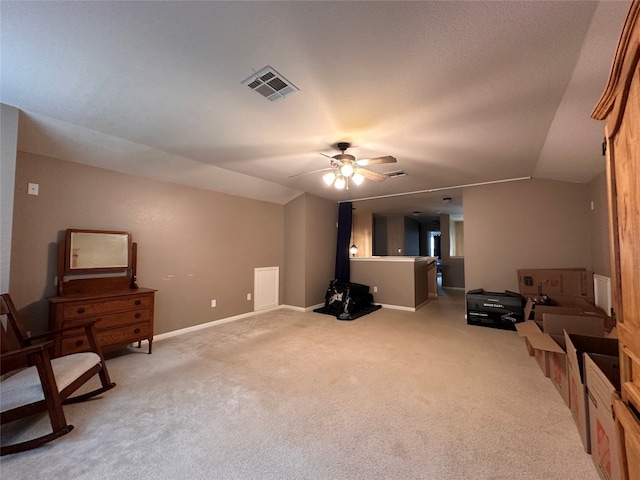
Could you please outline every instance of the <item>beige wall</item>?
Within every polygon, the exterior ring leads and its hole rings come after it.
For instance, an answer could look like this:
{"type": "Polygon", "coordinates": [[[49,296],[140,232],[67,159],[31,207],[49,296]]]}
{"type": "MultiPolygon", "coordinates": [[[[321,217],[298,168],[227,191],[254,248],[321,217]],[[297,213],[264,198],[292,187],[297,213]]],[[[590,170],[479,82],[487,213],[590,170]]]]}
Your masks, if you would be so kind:
{"type": "Polygon", "coordinates": [[[464,223],[461,221],[453,221],[454,241],[454,248],[455,256],[464,257],[464,223]]]}
{"type": "Polygon", "coordinates": [[[405,221],[404,216],[400,215],[394,216],[387,216],[387,255],[396,256],[405,254],[405,221]]]}
{"type": "Polygon", "coordinates": [[[414,304],[416,308],[428,301],[429,297],[428,272],[428,263],[424,261],[415,263],[414,276],[414,304]]]}
{"type": "Polygon", "coordinates": [[[465,241],[465,290],[480,288],[491,291],[518,290],[516,271],[520,268],[545,268],[578,267],[592,268],[590,215],[589,210],[589,185],[539,179],[521,181],[468,188],[463,192],[465,241]]]}
{"type": "Polygon", "coordinates": [[[360,214],[354,212],[353,219],[353,240],[358,248],[358,251],[355,257],[369,257],[373,255],[373,248],[372,244],[373,234],[373,216],[371,212],[360,214]]]}
{"type": "Polygon", "coordinates": [[[45,328],[48,308],[46,297],[55,294],[56,243],[67,228],[109,229],[130,231],[139,248],[138,281],[140,286],[157,289],[155,334],[163,333],[252,311],[254,302],[246,300],[246,295],[253,292],[254,267],[279,266],[283,285],[284,263],[284,206],[110,171],[46,157],[18,152],[16,176],[10,292],[30,328],[37,331],[45,328]],[[39,183],[40,196],[26,195],[27,182],[39,183]],[[217,308],[211,308],[210,300],[217,299],[217,308]]]}
{"type": "Polygon", "coordinates": [[[0,150],[0,293],[8,292],[9,288],[10,265],[11,261],[10,253],[11,249],[15,169],[16,161],[19,111],[13,107],[0,104],[0,121],[1,125],[0,150]]]}
{"type": "Polygon", "coordinates": [[[352,282],[368,285],[374,298],[374,303],[415,308],[414,262],[405,262],[359,261],[355,260],[350,263],[351,274],[350,278],[352,282]],[[378,288],[374,294],[374,287],[378,288]]]}
{"type": "Polygon", "coordinates": [[[308,194],[303,194],[290,202],[284,207],[285,215],[285,277],[284,304],[304,308],[324,303],[324,297],[330,281],[334,278],[337,231],[336,226],[338,210],[337,203],[308,194]]]}
{"type": "Polygon", "coordinates": [[[305,307],[305,292],[304,288],[305,266],[305,243],[306,239],[305,230],[305,197],[302,195],[287,203],[284,208],[285,220],[284,245],[284,260],[285,270],[287,273],[284,277],[284,303],[288,305],[301,307],[305,307]]]}
{"type": "Polygon", "coordinates": [[[320,304],[324,304],[326,291],[331,280],[335,278],[335,265],[337,242],[338,205],[336,202],[320,198],[306,193],[306,239],[305,243],[306,249],[306,269],[304,281],[305,289],[305,307],[314,306],[320,304]]]}
{"type": "Polygon", "coordinates": [[[595,273],[609,277],[611,277],[611,255],[609,225],[608,198],[606,176],[606,172],[603,172],[589,182],[589,188],[590,202],[593,202],[593,208],[590,212],[590,217],[592,257],[592,268],[595,273]]]}
{"type": "MultiPolygon", "coordinates": [[[[452,227],[454,222],[451,221],[451,217],[447,214],[440,214],[440,220],[441,242],[441,260],[442,282],[443,287],[452,288],[465,288],[465,264],[466,258],[462,257],[452,257],[450,254],[452,241],[455,241],[455,232],[452,227]]],[[[465,211],[465,219],[466,217],[466,209],[465,211]]]]}

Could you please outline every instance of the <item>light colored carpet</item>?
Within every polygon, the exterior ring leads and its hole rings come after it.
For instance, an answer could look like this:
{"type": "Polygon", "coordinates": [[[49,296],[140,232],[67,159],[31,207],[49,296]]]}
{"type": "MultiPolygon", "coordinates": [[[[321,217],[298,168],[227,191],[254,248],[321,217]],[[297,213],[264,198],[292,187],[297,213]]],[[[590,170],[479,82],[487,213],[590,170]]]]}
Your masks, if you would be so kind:
{"type": "MultiPolygon", "coordinates": [[[[548,378],[544,378],[516,332],[465,325],[463,293],[459,292],[435,299],[416,313],[383,309],[348,323],[326,315],[282,309],[156,342],[152,356],[134,348],[107,361],[116,388],[87,403],[67,406],[65,412],[76,430],[40,449],[1,458],[2,479],[317,479],[509,479],[561,479],[598,480],[589,455],[585,454],[570,413],[548,378]]],[[[42,418],[31,426],[32,432],[47,425],[42,418]]],[[[4,441],[13,440],[11,428],[3,429],[4,441]]]]}

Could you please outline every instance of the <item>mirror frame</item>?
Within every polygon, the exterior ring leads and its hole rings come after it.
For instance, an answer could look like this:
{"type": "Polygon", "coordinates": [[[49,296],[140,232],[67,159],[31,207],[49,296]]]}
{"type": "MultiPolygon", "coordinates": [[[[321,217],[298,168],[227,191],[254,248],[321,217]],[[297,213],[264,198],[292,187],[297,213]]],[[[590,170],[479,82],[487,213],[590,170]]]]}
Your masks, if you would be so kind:
{"type": "Polygon", "coordinates": [[[121,272],[132,268],[132,238],[130,233],[125,231],[112,231],[98,230],[76,229],[67,229],[66,234],[64,262],[64,273],[69,274],[93,272],[121,272]],[[115,238],[122,237],[126,237],[127,250],[126,251],[126,261],[112,263],[100,266],[84,267],[74,267],[72,258],[73,254],[73,244],[74,236],[78,234],[112,236],[115,238]]]}

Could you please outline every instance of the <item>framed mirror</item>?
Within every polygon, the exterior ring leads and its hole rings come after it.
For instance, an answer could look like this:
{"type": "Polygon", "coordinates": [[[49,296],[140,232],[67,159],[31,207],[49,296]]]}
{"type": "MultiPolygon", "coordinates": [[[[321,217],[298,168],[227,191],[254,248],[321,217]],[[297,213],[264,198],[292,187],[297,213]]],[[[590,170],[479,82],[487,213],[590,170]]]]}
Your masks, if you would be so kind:
{"type": "Polygon", "coordinates": [[[66,233],[65,252],[65,273],[80,273],[90,271],[123,271],[132,267],[132,247],[131,236],[129,232],[68,229],[66,233]]]}

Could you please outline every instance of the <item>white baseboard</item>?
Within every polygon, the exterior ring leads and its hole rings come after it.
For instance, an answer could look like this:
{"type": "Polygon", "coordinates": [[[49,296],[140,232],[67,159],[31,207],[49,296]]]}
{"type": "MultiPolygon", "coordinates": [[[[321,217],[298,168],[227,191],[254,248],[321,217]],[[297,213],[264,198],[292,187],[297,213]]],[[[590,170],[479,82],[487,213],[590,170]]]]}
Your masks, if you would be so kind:
{"type": "Polygon", "coordinates": [[[315,305],[306,307],[302,307],[287,305],[282,305],[283,308],[287,308],[295,311],[302,312],[309,312],[313,311],[313,310],[324,306],[324,303],[320,303],[315,305]]]}
{"type": "Polygon", "coordinates": [[[376,303],[376,305],[380,305],[384,308],[407,311],[415,312],[417,308],[404,306],[394,305],[388,304],[376,303]]]}
{"type": "MultiPolygon", "coordinates": [[[[164,333],[153,336],[153,341],[160,341],[169,338],[204,329],[254,316],[259,314],[284,308],[300,312],[310,312],[317,308],[324,306],[324,302],[310,307],[302,307],[287,305],[281,305],[274,307],[256,311],[249,312],[230,317],[215,320],[201,324],[164,333]]],[[[428,300],[416,308],[403,306],[377,303],[384,308],[414,312],[428,302],[428,300]]],[[[148,343],[148,340],[143,340],[142,343],[148,343]]]]}
{"type": "Polygon", "coordinates": [[[416,311],[418,310],[427,304],[430,303],[430,300],[428,299],[419,305],[415,307],[414,311],[416,311]]]}
{"type": "Polygon", "coordinates": [[[156,341],[200,330],[222,324],[231,322],[263,313],[284,308],[293,308],[283,305],[273,307],[256,311],[249,312],[230,317],[215,320],[201,324],[156,335],[154,335],[153,340],[156,341]]]}

